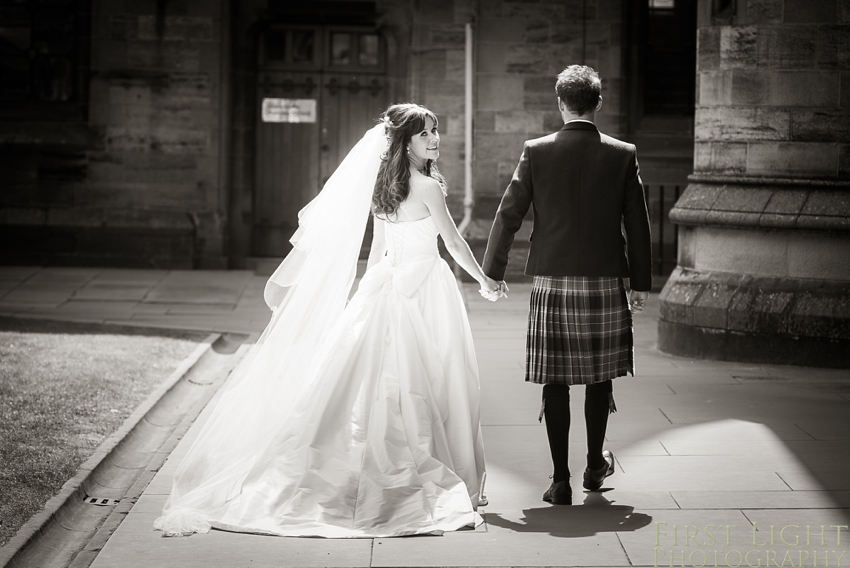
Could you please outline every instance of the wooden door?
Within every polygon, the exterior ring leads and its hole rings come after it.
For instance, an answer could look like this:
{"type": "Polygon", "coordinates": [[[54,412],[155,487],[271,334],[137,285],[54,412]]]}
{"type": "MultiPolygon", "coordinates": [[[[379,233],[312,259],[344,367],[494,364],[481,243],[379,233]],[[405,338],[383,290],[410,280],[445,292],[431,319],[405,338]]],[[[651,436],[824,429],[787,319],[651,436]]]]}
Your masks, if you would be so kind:
{"type": "Polygon", "coordinates": [[[383,70],[383,49],[379,37],[372,31],[356,28],[287,27],[271,30],[266,36],[261,51],[261,69],[258,75],[258,106],[256,176],[254,201],[252,251],[253,256],[284,256],[291,249],[288,240],[297,228],[297,214],[318,192],[348,152],[375,121],[388,104],[388,91],[383,70]],[[312,50],[297,45],[309,36],[313,38],[312,50]]]}
{"type": "Polygon", "coordinates": [[[257,151],[252,240],[254,256],[283,256],[290,250],[289,239],[297,229],[297,212],[317,194],[319,175],[319,126],[317,118],[315,122],[280,122],[269,120],[275,111],[283,112],[287,109],[269,109],[269,101],[315,101],[316,113],[319,106],[321,73],[266,71],[261,74],[258,105],[261,115],[257,128],[257,151]]]}

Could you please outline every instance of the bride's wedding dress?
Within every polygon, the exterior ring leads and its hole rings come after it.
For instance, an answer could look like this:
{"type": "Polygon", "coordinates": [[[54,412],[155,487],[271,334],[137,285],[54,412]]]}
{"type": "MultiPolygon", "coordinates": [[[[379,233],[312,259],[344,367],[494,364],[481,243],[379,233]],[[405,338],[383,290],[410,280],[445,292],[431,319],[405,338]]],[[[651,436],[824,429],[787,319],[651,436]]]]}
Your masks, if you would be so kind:
{"type": "MultiPolygon", "coordinates": [[[[438,254],[436,225],[430,217],[413,222],[384,222],[388,249],[382,260],[366,272],[350,302],[328,328],[306,324],[297,329],[276,323],[282,311],[276,311],[266,332],[240,369],[176,474],[172,494],[155,527],[170,533],[205,532],[211,527],[234,531],[291,536],[349,537],[400,536],[454,530],[482,522],[476,511],[484,475],[484,455],[479,419],[478,369],[466,313],[454,275],[438,254]]],[[[321,301],[308,310],[322,310],[321,301]]],[[[301,318],[320,317],[309,311],[301,318]]]]}

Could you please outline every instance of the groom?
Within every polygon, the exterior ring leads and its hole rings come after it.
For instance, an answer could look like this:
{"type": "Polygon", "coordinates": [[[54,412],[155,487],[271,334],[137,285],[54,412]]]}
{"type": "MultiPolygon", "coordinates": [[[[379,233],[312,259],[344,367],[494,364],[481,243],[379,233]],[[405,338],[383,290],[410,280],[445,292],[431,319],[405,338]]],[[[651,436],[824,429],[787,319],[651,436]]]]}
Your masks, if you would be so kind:
{"type": "Polygon", "coordinates": [[[503,279],[514,236],[530,206],[533,210],[533,232],[525,273],[533,277],[527,338],[525,381],[543,384],[541,419],[544,415],[554,468],[553,481],[542,500],[567,505],[572,503],[568,454],[570,418],[569,385],[586,385],[584,410],[588,442],[587,465],[583,477],[583,487],[593,492],[601,488],[604,479],[614,472],[613,454],[602,450],[609,413],[615,411],[611,379],[634,373],[632,314],[643,310],[651,285],[650,232],[648,215],[634,146],[600,133],[593,122],[602,105],[600,77],[590,66],[571,65],[558,75],[556,86],[558,107],[565,123],[561,131],[525,143],[517,168],[501,202],[489,236],[483,264],[484,273],[498,281],[503,279]],[[628,301],[622,278],[630,278],[628,301]]]}

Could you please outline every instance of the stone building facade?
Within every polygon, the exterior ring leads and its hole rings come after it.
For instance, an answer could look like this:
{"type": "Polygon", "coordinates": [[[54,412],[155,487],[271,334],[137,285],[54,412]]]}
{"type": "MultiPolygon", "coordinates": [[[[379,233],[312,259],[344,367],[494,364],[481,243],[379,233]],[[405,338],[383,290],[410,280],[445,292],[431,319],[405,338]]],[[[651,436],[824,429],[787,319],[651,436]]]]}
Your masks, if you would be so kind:
{"type": "MultiPolygon", "coordinates": [[[[554,93],[554,75],[567,64],[585,62],[603,75],[605,103],[598,122],[606,132],[639,143],[644,179],[650,184],[684,185],[691,169],[693,117],[693,1],[649,0],[638,5],[621,0],[566,0],[562,1],[460,0],[292,1],[284,0],[60,0],[45,4],[0,4],[0,65],[9,82],[0,89],[0,168],[7,183],[0,192],[0,231],[3,263],[191,268],[253,267],[286,254],[297,211],[314,195],[349,146],[390,102],[407,100],[426,104],[440,115],[443,141],[440,166],[450,183],[449,205],[459,221],[464,212],[464,111],[465,27],[473,24],[474,111],[472,160],[475,209],[469,236],[480,253],[490,220],[526,140],[560,128],[554,93]],[[643,101],[660,99],[640,80],[654,52],[656,76],[684,78],[673,113],[653,110],[643,101]],[[313,123],[280,123],[262,118],[266,99],[313,103],[313,123]],[[661,73],[679,58],[675,73],[661,73]]],[[[670,228],[658,244],[669,260],[658,272],[669,272],[676,244],[670,228]]],[[[659,228],[676,195],[668,190],[653,218],[659,228]]],[[[515,276],[522,276],[520,261],[511,264],[515,276]]],[[[516,255],[522,256],[524,235],[518,241],[516,255]]]]}
{"type": "MultiPolygon", "coordinates": [[[[584,62],[602,73],[604,104],[597,123],[607,133],[636,144],[650,208],[657,287],[674,271],[662,295],[661,347],[672,352],[719,357],[746,357],[770,328],[774,354],[847,345],[848,208],[849,0],[153,0],[54,0],[48,3],[0,3],[0,215],[0,263],[181,268],[269,268],[287,252],[299,209],[315,195],[350,146],[390,102],[409,101],[426,104],[440,116],[442,140],[440,167],[450,183],[449,206],[458,221],[464,216],[465,161],[471,160],[474,208],[467,234],[475,252],[481,255],[491,219],[521,153],[523,141],[561,128],[554,90],[555,75],[566,65],[584,62]],[[472,155],[465,155],[466,24],[471,24],[473,82],[472,155]]],[[[530,221],[516,240],[509,276],[521,279],[530,221]]]]}

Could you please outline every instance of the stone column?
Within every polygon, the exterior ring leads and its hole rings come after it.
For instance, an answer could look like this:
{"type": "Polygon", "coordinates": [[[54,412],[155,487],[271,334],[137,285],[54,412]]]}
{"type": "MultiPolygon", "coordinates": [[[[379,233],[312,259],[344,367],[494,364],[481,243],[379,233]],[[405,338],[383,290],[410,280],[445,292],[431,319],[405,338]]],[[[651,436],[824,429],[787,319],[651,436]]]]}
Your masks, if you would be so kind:
{"type": "Polygon", "coordinates": [[[850,368],[850,1],[738,0],[725,11],[712,13],[719,2],[699,0],[697,83],[694,172],[687,189],[669,215],[679,230],[678,266],[662,292],[658,348],[673,354],[702,358],[850,368]]]}

